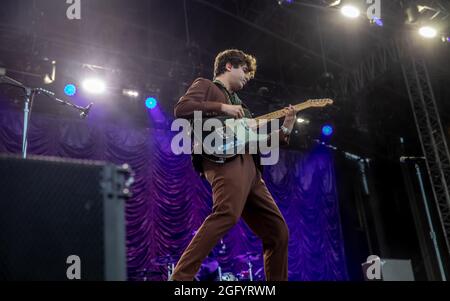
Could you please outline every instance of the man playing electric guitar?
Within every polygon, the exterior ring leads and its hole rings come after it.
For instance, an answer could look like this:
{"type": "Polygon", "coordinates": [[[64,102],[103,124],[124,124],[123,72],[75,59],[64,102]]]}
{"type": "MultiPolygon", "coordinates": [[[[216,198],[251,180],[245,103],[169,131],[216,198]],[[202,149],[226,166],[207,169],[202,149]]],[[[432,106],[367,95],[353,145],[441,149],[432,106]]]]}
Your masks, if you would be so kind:
{"type": "MultiPolygon", "coordinates": [[[[265,276],[267,281],[288,281],[288,249],[289,231],[284,218],[262,179],[259,155],[240,154],[229,160],[225,160],[221,163],[217,163],[198,156],[193,160],[195,169],[205,176],[212,188],[213,202],[212,212],[205,220],[182,255],[177,264],[170,280],[180,281],[187,280],[193,280],[203,261],[221,238],[242,218],[254,233],[262,240],[265,276]]],[[[214,67],[214,81],[201,78],[196,79],[185,94],[175,106],[174,113],[177,118],[192,118],[194,111],[202,111],[204,116],[209,117],[227,115],[233,118],[251,117],[245,111],[241,102],[236,93],[244,87],[248,81],[254,77],[256,70],[256,58],[241,51],[232,49],[221,52],[216,57],[214,67]]],[[[285,117],[284,122],[279,133],[280,144],[288,145],[289,137],[294,125],[296,112],[293,106],[284,109],[285,117]]]]}

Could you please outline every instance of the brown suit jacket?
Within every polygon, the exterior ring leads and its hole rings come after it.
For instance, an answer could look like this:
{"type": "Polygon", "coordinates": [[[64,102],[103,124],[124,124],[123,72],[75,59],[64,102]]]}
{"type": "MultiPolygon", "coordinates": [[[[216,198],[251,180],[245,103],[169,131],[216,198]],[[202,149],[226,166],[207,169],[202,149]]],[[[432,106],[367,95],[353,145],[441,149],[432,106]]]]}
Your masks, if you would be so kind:
{"type": "Polygon", "coordinates": [[[174,112],[175,117],[180,118],[189,118],[193,117],[193,111],[202,111],[205,116],[216,116],[221,114],[221,104],[227,104],[229,103],[226,96],[223,91],[210,80],[202,78],[197,78],[191,85],[186,93],[179,100],[175,107],[174,112]]]}
{"type": "MultiPolygon", "coordinates": [[[[215,84],[210,80],[203,78],[197,78],[191,85],[186,93],[179,100],[175,106],[174,111],[175,118],[186,118],[188,119],[193,118],[194,111],[201,111],[206,118],[223,115],[225,114],[221,110],[221,104],[229,104],[227,97],[223,91],[215,84]]],[[[193,155],[194,168],[201,173],[203,169],[201,166],[201,158],[197,155],[193,155]]],[[[279,133],[280,145],[285,146],[289,144],[289,136],[285,135],[281,130],[279,133]]],[[[262,171],[262,167],[260,164],[260,159],[258,155],[253,155],[256,166],[262,171]]]]}

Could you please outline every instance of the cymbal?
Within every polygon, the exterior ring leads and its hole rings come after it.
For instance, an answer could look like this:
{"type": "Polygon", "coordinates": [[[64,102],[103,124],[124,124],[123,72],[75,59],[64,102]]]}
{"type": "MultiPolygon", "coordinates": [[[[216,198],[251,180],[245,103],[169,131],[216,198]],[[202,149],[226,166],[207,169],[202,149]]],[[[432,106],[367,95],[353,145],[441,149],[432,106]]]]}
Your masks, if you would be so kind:
{"type": "Polygon", "coordinates": [[[235,258],[238,262],[245,263],[253,261],[256,261],[260,259],[261,258],[261,254],[257,252],[247,252],[247,253],[236,256],[235,258]]]}
{"type": "Polygon", "coordinates": [[[168,265],[166,264],[176,263],[178,259],[176,256],[171,255],[168,255],[164,256],[160,256],[155,258],[151,260],[151,263],[155,265],[168,265]]]}

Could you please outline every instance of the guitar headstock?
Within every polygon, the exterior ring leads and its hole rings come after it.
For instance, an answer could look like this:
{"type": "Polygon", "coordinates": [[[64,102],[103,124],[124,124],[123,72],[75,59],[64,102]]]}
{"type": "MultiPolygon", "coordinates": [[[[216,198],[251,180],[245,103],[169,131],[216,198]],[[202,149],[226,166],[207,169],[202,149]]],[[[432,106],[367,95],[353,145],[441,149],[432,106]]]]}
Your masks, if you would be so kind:
{"type": "Polygon", "coordinates": [[[307,101],[308,104],[313,107],[325,107],[325,106],[333,104],[334,101],[332,99],[326,98],[324,99],[312,99],[307,101]]]}

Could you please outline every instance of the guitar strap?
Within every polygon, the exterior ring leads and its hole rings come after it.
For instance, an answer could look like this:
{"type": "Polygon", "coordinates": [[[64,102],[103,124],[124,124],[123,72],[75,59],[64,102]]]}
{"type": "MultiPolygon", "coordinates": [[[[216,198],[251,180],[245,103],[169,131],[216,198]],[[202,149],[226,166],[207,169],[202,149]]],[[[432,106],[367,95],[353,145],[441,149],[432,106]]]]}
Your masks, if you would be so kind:
{"type": "Polygon", "coordinates": [[[252,115],[247,105],[243,103],[236,93],[232,93],[232,94],[228,91],[222,82],[216,79],[212,82],[218,87],[222,90],[227,97],[228,103],[234,105],[241,105],[244,109],[244,113],[246,118],[252,118],[252,115]]]}

